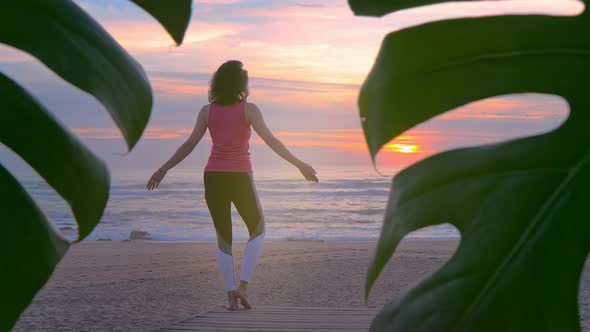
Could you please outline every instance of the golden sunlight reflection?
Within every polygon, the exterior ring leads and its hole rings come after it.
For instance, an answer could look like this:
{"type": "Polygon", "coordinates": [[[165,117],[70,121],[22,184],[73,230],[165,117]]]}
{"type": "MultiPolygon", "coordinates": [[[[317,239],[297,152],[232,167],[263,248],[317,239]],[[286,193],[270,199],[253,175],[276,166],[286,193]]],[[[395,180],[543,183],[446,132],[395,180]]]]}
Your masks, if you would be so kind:
{"type": "Polygon", "coordinates": [[[397,143],[391,143],[393,144],[388,144],[384,147],[390,150],[395,152],[406,153],[415,153],[419,151],[419,149],[418,145],[401,144],[397,143]]]}

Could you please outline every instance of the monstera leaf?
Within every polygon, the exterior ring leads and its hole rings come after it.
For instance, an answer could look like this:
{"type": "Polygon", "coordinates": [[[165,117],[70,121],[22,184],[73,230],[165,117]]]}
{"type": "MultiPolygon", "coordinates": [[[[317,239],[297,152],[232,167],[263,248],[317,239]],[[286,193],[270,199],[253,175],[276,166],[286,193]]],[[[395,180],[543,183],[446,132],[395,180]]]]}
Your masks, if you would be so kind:
{"type": "Polygon", "coordinates": [[[131,0],[132,2],[141,7],[159,21],[165,28],[178,45],[182,44],[183,38],[189,22],[191,14],[191,4],[192,0],[167,0],[165,5],[162,0],[131,0]]]}
{"type": "MultiPolygon", "coordinates": [[[[137,143],[148,121],[152,105],[151,87],[142,68],[104,29],[70,0],[9,0],[0,5],[0,41],[31,54],[68,82],[92,95],[104,105],[123,134],[130,149],[137,143]]],[[[108,199],[109,189],[109,176],[105,165],[57,122],[43,106],[15,82],[0,73],[0,102],[4,113],[0,125],[0,141],[16,153],[43,177],[70,206],[78,224],[79,241],[85,238],[99,222],[108,199]]],[[[2,213],[5,223],[4,239],[0,243],[0,331],[8,331],[37,292],[47,280],[69,245],[42,214],[29,196],[7,170],[0,166],[0,199],[3,203],[2,213]]],[[[191,0],[162,1],[135,1],[164,24],[177,42],[181,42],[190,17],[191,0]]]]}
{"type": "MultiPolygon", "coordinates": [[[[366,279],[366,296],[403,236],[410,232],[431,225],[450,223],[461,232],[462,238],[456,253],[442,268],[411,291],[400,301],[386,305],[372,323],[371,331],[579,331],[578,296],[579,277],[590,247],[590,211],[586,205],[590,200],[590,100],[587,91],[590,80],[590,17],[586,12],[576,17],[526,16],[505,16],[441,21],[394,32],[385,38],[373,68],[361,89],[359,105],[363,129],[373,158],[385,143],[413,126],[456,107],[484,98],[511,93],[543,93],[561,95],[570,105],[570,117],[554,132],[492,145],[454,150],[436,155],[409,167],[394,177],[378,246],[366,279]]],[[[357,13],[383,14],[388,11],[411,6],[409,1],[350,1],[357,13]]],[[[421,4],[441,1],[417,1],[421,4]]]]}

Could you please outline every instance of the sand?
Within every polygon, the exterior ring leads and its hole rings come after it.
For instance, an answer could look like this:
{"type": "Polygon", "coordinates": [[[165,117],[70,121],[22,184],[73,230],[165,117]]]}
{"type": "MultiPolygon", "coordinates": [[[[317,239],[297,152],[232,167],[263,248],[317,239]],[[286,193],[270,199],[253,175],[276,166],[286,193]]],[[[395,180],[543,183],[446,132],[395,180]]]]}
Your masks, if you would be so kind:
{"type": "MultiPolygon", "coordinates": [[[[226,296],[221,287],[221,281],[216,268],[214,243],[187,243],[132,241],[89,242],[74,245],[59,265],[52,277],[17,323],[14,331],[153,331],[226,303],[226,296]]],[[[365,305],[362,296],[365,273],[375,245],[371,242],[325,243],[319,242],[295,241],[291,242],[266,242],[250,290],[250,299],[253,305],[360,307],[365,305]]],[[[374,288],[368,303],[369,307],[379,307],[391,300],[399,299],[414,285],[440,267],[454,252],[457,241],[407,241],[402,244],[374,288]]],[[[590,264],[587,264],[583,278],[580,298],[582,321],[585,331],[590,331],[590,264]]],[[[235,243],[234,254],[237,259],[241,259],[244,243],[235,243]]]]}

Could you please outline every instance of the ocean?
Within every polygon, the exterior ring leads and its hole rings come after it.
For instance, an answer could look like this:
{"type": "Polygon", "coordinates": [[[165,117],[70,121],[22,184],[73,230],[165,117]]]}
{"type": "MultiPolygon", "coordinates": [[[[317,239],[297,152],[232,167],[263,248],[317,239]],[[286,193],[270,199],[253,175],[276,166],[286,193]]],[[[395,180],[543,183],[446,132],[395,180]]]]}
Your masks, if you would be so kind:
{"type": "MultiPolygon", "coordinates": [[[[265,217],[267,239],[277,241],[315,240],[322,241],[372,241],[378,238],[391,183],[391,176],[383,176],[373,170],[317,168],[320,183],[306,182],[295,168],[257,171],[253,175],[265,217]]],[[[173,169],[155,191],[147,191],[145,185],[154,170],[111,170],[111,189],[109,202],[100,223],[89,236],[87,240],[128,240],[131,231],[147,231],[154,241],[214,241],[216,236],[204,198],[201,170],[173,169]]],[[[24,186],[33,197],[39,206],[66,238],[75,239],[77,233],[75,221],[67,204],[39,177],[19,177],[24,186]]],[[[460,236],[453,226],[445,224],[423,229],[407,235],[408,239],[455,239],[460,236]]],[[[232,206],[233,230],[234,240],[247,240],[248,236],[246,227],[232,206]]]]}

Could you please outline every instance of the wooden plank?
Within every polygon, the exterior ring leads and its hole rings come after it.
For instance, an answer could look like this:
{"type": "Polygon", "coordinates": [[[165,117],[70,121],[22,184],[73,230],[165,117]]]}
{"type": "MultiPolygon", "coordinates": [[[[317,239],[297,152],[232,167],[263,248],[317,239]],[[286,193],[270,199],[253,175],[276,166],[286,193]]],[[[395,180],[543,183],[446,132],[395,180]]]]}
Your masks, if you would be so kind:
{"type": "Polygon", "coordinates": [[[261,331],[269,329],[274,330],[278,329],[283,330],[290,331],[294,329],[304,329],[310,331],[367,331],[370,324],[368,323],[365,325],[358,326],[342,325],[334,325],[330,326],[326,325],[308,325],[300,324],[278,325],[269,324],[255,325],[249,325],[245,324],[228,326],[224,324],[212,325],[173,326],[170,328],[176,329],[199,330],[206,329],[235,331],[246,330],[257,330],[261,331]]]}
{"type": "Polygon", "coordinates": [[[354,332],[367,331],[374,316],[380,311],[376,308],[336,308],[306,307],[284,307],[260,306],[250,310],[227,311],[223,308],[216,308],[206,313],[198,315],[158,331],[163,332],[184,332],[195,331],[204,332],[208,331],[223,332],[305,332],[310,331],[335,332],[339,331],[348,332],[354,332]]]}
{"type": "MultiPolygon", "coordinates": [[[[238,313],[251,314],[253,315],[258,314],[282,314],[290,315],[303,314],[312,315],[316,314],[320,315],[331,314],[343,315],[362,316],[366,315],[369,313],[376,313],[379,311],[372,311],[374,310],[363,312],[350,312],[328,311],[317,311],[319,310],[311,311],[301,311],[297,310],[289,311],[260,311],[256,309],[251,310],[239,310],[233,313],[238,313]]],[[[227,310],[223,311],[219,311],[206,313],[207,315],[218,314],[223,314],[232,313],[227,310]]]]}
{"type": "Polygon", "coordinates": [[[358,332],[362,331],[364,332],[368,331],[368,325],[361,329],[357,328],[337,327],[321,327],[321,328],[301,326],[277,327],[273,326],[263,327],[251,327],[247,326],[233,327],[225,327],[221,325],[213,327],[201,327],[197,326],[191,327],[171,327],[170,329],[160,330],[158,331],[197,331],[201,332],[205,331],[226,332],[290,332],[303,331],[310,332],[308,331],[317,332],[336,332],[340,331],[349,332],[358,332]]]}
{"type": "Polygon", "coordinates": [[[283,321],[285,320],[289,320],[324,321],[328,320],[349,321],[355,321],[371,319],[375,315],[358,316],[354,317],[346,316],[345,317],[336,315],[335,314],[322,316],[317,314],[312,316],[300,315],[247,315],[228,317],[227,318],[228,314],[224,315],[214,315],[202,317],[199,317],[189,321],[184,322],[192,322],[198,319],[200,321],[210,321],[225,320],[229,321],[234,320],[253,320],[253,321],[262,319],[279,320],[283,321]]]}
{"type": "MultiPolygon", "coordinates": [[[[360,312],[350,313],[334,311],[301,311],[279,312],[271,312],[259,311],[256,309],[251,310],[240,310],[236,312],[223,311],[217,312],[211,312],[207,313],[207,316],[216,315],[226,315],[229,313],[238,313],[246,315],[296,315],[311,315],[309,316],[318,315],[323,316],[328,315],[349,316],[356,317],[360,317],[369,315],[373,315],[378,313],[378,311],[368,311],[361,313],[360,312]]],[[[198,315],[194,318],[199,317],[198,315]]]]}
{"type": "Polygon", "coordinates": [[[350,329],[354,330],[365,329],[369,327],[369,321],[365,324],[353,325],[327,324],[303,324],[299,323],[281,324],[270,323],[254,324],[236,324],[230,325],[223,323],[204,325],[197,324],[193,325],[176,325],[169,328],[178,329],[186,329],[209,328],[216,328],[221,327],[233,330],[234,329],[241,329],[245,327],[252,329],[276,328],[289,329],[295,328],[318,329],[324,329],[322,330],[331,329],[350,329]]]}
{"type": "Polygon", "coordinates": [[[251,315],[239,317],[227,317],[227,315],[213,315],[211,316],[203,317],[199,319],[206,320],[225,320],[229,321],[233,320],[237,320],[241,321],[246,320],[253,320],[251,321],[260,320],[296,320],[317,321],[315,320],[324,321],[328,320],[347,321],[355,321],[371,319],[376,315],[372,315],[353,317],[345,317],[334,315],[328,315],[324,316],[318,315],[311,316],[299,315],[295,316],[279,315],[251,315]]]}
{"type": "Polygon", "coordinates": [[[327,317],[324,319],[320,316],[314,319],[309,319],[304,317],[298,318],[293,318],[278,316],[257,316],[259,317],[243,318],[236,318],[214,317],[209,317],[191,321],[189,322],[182,322],[182,324],[189,323],[187,324],[192,324],[196,321],[201,322],[216,322],[221,320],[229,322],[235,321],[244,322],[252,321],[253,322],[260,321],[264,321],[271,322],[276,321],[280,322],[285,321],[289,321],[322,322],[362,322],[371,321],[374,316],[368,317],[362,317],[355,319],[335,317],[327,317]]]}
{"type": "MultiPolygon", "coordinates": [[[[352,308],[348,307],[341,307],[343,308],[335,307],[287,307],[265,306],[257,306],[254,308],[258,311],[290,311],[297,310],[314,311],[318,310],[323,311],[330,311],[347,312],[354,311],[361,312],[365,312],[368,310],[376,310],[376,311],[380,310],[379,308],[367,307],[352,308]]],[[[228,311],[222,307],[211,309],[210,313],[211,312],[216,311],[228,311]]]]}
{"type": "MultiPolygon", "coordinates": [[[[254,325],[267,324],[278,325],[299,324],[314,325],[312,324],[329,325],[340,325],[344,324],[351,325],[364,325],[371,322],[371,320],[367,319],[356,321],[349,321],[329,320],[325,321],[317,320],[312,321],[294,320],[270,320],[263,319],[259,320],[239,320],[223,321],[225,325],[231,326],[232,325],[239,325],[243,324],[254,325]]],[[[175,326],[182,326],[205,325],[218,325],[221,320],[199,320],[199,321],[180,323],[176,323],[175,326]]]]}
{"type": "MultiPolygon", "coordinates": [[[[247,310],[231,312],[232,311],[220,312],[208,313],[206,317],[222,316],[227,317],[229,313],[229,315],[234,315],[230,317],[241,317],[268,316],[278,315],[283,316],[291,316],[295,317],[300,316],[306,316],[310,317],[321,316],[330,316],[332,315],[340,317],[364,317],[374,315],[378,313],[377,311],[371,311],[364,314],[355,314],[332,312],[295,312],[289,313],[255,312],[253,308],[253,310],[247,310]]],[[[203,317],[205,316],[196,316],[192,319],[203,317]]]]}

